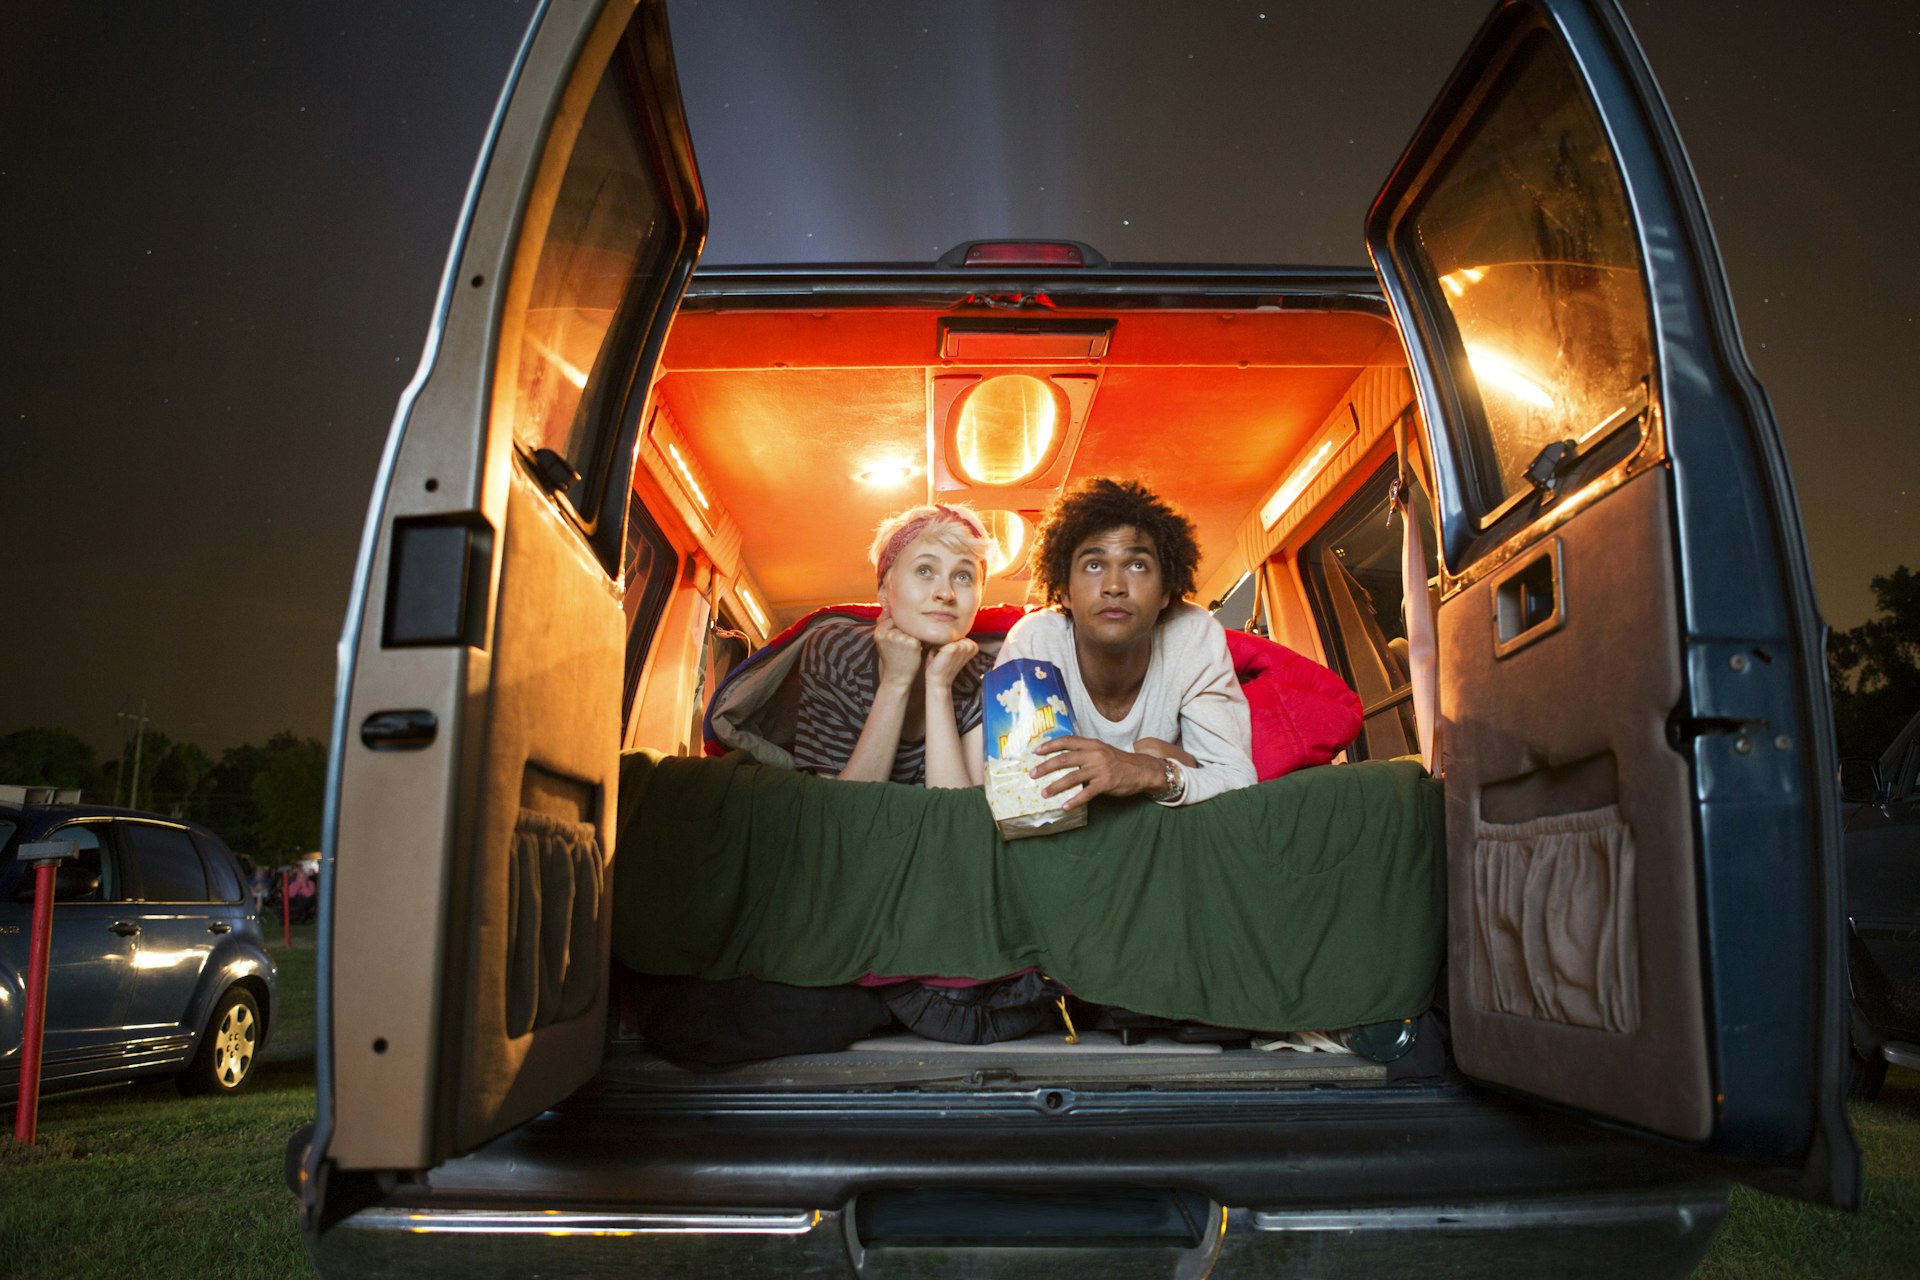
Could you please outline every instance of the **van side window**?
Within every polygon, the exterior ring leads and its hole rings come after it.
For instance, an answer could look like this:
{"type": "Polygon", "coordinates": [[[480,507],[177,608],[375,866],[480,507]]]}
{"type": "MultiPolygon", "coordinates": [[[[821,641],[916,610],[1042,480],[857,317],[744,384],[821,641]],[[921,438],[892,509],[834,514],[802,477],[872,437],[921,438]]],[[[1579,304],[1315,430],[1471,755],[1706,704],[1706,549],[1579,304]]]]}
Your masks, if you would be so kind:
{"type": "Polygon", "coordinates": [[[725,604],[720,604],[705,633],[695,671],[696,686],[693,701],[693,720],[690,741],[698,744],[703,740],[707,703],[734,668],[750,656],[753,650],[750,638],[739,621],[725,604]]]}
{"type": "Polygon", "coordinates": [[[651,172],[624,55],[615,56],[598,86],[572,150],[551,215],[541,235],[538,263],[522,316],[516,374],[515,438],[528,454],[550,448],[587,480],[567,492],[577,509],[599,491],[617,415],[612,411],[626,372],[621,334],[657,295],[657,282],[668,262],[671,237],[662,234],[662,198],[651,172]]]}
{"type": "MultiPolygon", "coordinates": [[[[1360,697],[1364,710],[1363,732],[1348,751],[1350,759],[1386,759],[1416,753],[1419,749],[1413,710],[1401,570],[1403,527],[1400,517],[1387,520],[1387,501],[1396,466],[1390,462],[1305,545],[1300,562],[1329,661],[1360,697]]],[[[1411,505],[1422,525],[1430,580],[1438,572],[1431,511],[1424,490],[1414,485],[1411,505]]]]}
{"type": "MultiPolygon", "coordinates": [[[[1462,388],[1478,387],[1478,405],[1463,405],[1469,456],[1463,460],[1476,483],[1482,516],[1532,489],[1525,473],[1547,446],[1571,439],[1582,457],[1621,428],[1641,421],[1652,367],[1649,312],[1632,218],[1604,129],[1585,93],[1546,36],[1536,36],[1519,51],[1463,144],[1413,213],[1409,245],[1425,279],[1439,282],[1422,301],[1444,329],[1450,318],[1454,356],[1473,372],[1462,388]]],[[[1607,451],[1616,457],[1639,436],[1627,431],[1607,451]]]]}
{"type": "Polygon", "coordinates": [[[625,590],[623,601],[627,634],[623,712],[630,710],[651,639],[675,577],[677,559],[670,544],[637,495],[629,495],[623,575],[625,590]]]}

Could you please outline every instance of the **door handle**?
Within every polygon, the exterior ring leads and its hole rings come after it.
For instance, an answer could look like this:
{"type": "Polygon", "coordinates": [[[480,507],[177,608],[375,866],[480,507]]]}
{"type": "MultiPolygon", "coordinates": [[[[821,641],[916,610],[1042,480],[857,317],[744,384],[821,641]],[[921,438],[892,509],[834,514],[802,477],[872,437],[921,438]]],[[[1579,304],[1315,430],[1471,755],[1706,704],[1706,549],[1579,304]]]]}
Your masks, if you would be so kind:
{"type": "Polygon", "coordinates": [[[361,739],[368,748],[375,750],[416,750],[431,745],[437,733],[437,719],[433,712],[422,709],[382,711],[372,714],[364,722],[361,729],[361,739]]]}
{"type": "Polygon", "coordinates": [[[133,937],[139,935],[140,929],[138,924],[128,921],[114,921],[107,927],[110,932],[123,937],[133,937]]]}
{"type": "Polygon", "coordinates": [[[1494,587],[1495,637],[1494,656],[1501,659],[1561,628],[1566,618],[1560,539],[1554,538],[1540,553],[1502,572],[1494,587]]]}
{"type": "Polygon", "coordinates": [[[231,925],[224,922],[220,922],[216,921],[208,925],[208,932],[212,934],[220,935],[229,934],[232,930],[231,925]]]}

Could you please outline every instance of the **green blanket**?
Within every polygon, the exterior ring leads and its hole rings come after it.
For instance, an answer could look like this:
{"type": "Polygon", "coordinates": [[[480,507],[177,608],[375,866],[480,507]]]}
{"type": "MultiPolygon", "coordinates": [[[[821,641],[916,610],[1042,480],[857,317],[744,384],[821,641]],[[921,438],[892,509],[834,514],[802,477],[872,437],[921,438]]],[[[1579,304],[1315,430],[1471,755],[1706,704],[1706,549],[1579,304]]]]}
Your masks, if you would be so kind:
{"type": "Polygon", "coordinates": [[[706,761],[632,753],[623,762],[616,855],[614,948],[638,972],[724,978],[747,974],[798,985],[845,984],[866,974],[998,977],[1035,965],[1084,999],[1143,1013],[1233,1027],[1288,1030],[1338,1027],[1417,1015],[1429,1005],[1444,949],[1445,873],[1441,788],[1413,762],[1377,762],[1314,768],[1174,811],[1140,801],[1097,801],[1083,829],[1009,842],[999,840],[982,792],[832,781],[751,762],[740,753],[706,761]]]}

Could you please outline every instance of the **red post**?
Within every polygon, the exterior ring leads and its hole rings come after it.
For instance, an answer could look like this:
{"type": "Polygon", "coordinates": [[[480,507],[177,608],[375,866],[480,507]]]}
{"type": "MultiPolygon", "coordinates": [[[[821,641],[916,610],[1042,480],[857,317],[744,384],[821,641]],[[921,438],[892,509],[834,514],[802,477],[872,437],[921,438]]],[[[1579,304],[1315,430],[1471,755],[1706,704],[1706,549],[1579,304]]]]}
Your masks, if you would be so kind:
{"type": "Polygon", "coordinates": [[[35,894],[31,930],[29,968],[26,988],[18,1099],[16,1111],[15,1140],[28,1145],[35,1143],[45,1016],[45,996],[48,975],[55,871],[55,864],[49,860],[36,863],[35,894]]]}
{"type": "Polygon", "coordinates": [[[283,941],[285,946],[290,949],[291,945],[289,887],[289,877],[287,871],[283,870],[280,873],[282,894],[283,933],[283,941]]]}

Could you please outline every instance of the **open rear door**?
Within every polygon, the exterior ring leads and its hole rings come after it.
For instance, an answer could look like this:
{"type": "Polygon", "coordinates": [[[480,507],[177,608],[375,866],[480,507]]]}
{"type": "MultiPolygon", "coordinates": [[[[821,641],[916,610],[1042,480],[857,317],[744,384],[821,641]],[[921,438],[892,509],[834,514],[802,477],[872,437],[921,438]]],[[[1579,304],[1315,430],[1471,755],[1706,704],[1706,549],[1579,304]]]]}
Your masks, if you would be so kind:
{"type": "Polygon", "coordinates": [[[636,434],[660,344],[704,234],[705,215],[684,127],[660,3],[555,1],[540,8],[487,143],[457,238],[421,372],[403,399],[380,475],[345,634],[334,738],[323,910],[321,1113],[309,1169],[422,1169],[479,1144],[563,1098],[595,1072],[603,1053],[623,666],[622,539],[636,434]]]}
{"type": "Polygon", "coordinates": [[[1368,245],[1405,336],[1432,447],[1444,569],[1439,621],[1441,757],[1448,797],[1450,1006],[1458,1065],[1473,1077],[1707,1154],[1717,1172],[1778,1192],[1849,1205],[1858,1199],[1858,1158],[1842,1105],[1845,990],[1831,732],[1822,645],[1797,510],[1771,411],[1743,355],[1706,216],[1674,129],[1630,31],[1608,0],[1530,0],[1502,5],[1485,26],[1370,211],[1368,245]]]}

